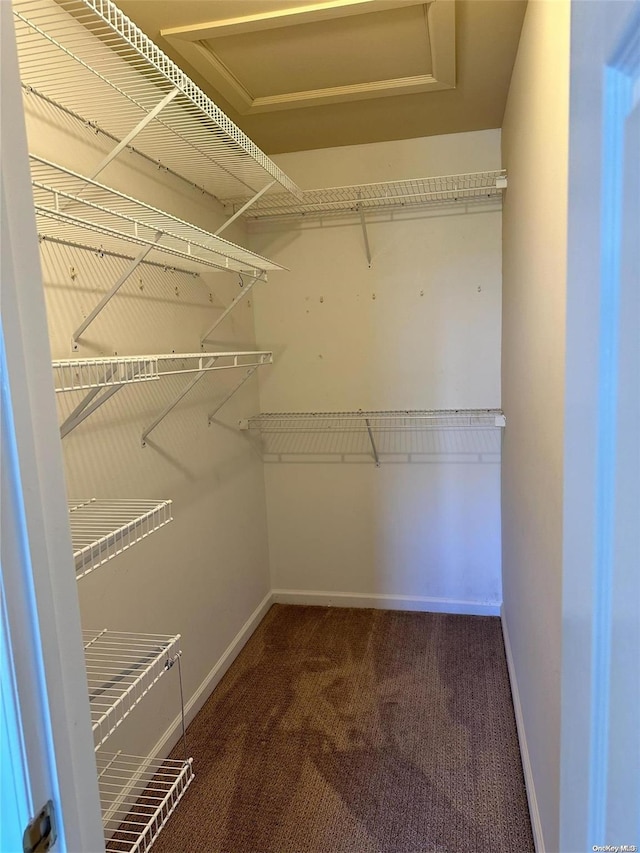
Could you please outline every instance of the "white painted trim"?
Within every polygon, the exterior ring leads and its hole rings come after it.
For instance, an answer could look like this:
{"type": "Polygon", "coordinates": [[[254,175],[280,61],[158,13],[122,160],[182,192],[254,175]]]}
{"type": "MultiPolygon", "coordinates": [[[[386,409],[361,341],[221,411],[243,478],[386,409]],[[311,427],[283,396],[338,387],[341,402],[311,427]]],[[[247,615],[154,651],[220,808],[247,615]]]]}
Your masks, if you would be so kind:
{"type": "MultiPolygon", "coordinates": [[[[263,619],[273,603],[273,596],[270,590],[244,624],[185,705],[185,725],[189,724],[200,710],[263,619]]],[[[154,746],[149,755],[149,759],[158,759],[165,758],[182,736],[181,717],[179,713],[154,746]]]]}
{"type": "Polygon", "coordinates": [[[518,736],[528,802],[536,853],[545,853],[545,847],[541,821],[536,794],[532,768],[529,755],[524,720],[520,698],[516,673],[510,642],[505,611],[502,605],[500,612],[504,643],[518,736]]]}
{"type": "Polygon", "coordinates": [[[229,17],[197,24],[191,24],[161,29],[160,34],[165,38],[175,37],[191,42],[242,34],[304,24],[396,8],[400,6],[421,5],[425,0],[339,0],[328,0],[324,2],[285,9],[272,9],[264,8],[261,12],[235,17],[229,17]]]}
{"type": "Polygon", "coordinates": [[[473,615],[496,616],[500,614],[500,603],[416,596],[346,592],[333,592],[308,590],[274,589],[272,593],[274,603],[367,608],[473,615]]]}
{"type": "Polygon", "coordinates": [[[240,32],[263,31],[268,28],[299,25],[307,22],[370,13],[374,5],[376,10],[421,5],[420,0],[330,0],[319,5],[276,11],[266,11],[239,18],[232,18],[162,29],[161,34],[172,46],[224,96],[242,116],[280,110],[405,94],[450,89],[456,86],[455,39],[455,4],[450,0],[441,0],[424,5],[426,18],[425,34],[431,57],[431,73],[314,89],[292,91],[279,94],[255,97],[234,72],[215,52],[211,41],[240,32]]]}

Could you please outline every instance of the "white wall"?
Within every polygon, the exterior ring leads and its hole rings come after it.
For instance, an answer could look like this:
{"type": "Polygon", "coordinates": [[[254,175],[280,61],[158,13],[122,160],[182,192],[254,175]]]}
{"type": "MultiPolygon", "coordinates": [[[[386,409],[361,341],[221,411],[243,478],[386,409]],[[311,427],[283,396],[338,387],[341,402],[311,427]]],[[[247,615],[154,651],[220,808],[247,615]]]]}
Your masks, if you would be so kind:
{"type": "Polygon", "coordinates": [[[562,556],[562,480],[565,334],[569,44],[569,3],[537,1],[528,4],[504,119],[502,139],[503,163],[510,179],[503,210],[503,316],[502,373],[503,403],[508,425],[504,439],[502,467],[504,625],[507,631],[520,734],[538,850],[558,851],[559,822],[560,688],[562,556]]]}
{"type": "MultiPolygon", "coordinates": [[[[152,434],[145,449],[140,446],[141,432],[192,377],[178,376],[124,388],[62,441],[69,497],[172,498],[174,522],[81,580],[78,585],[83,625],[89,628],[181,634],[186,703],[207,697],[197,691],[270,589],[262,461],[243,435],[228,426],[258,407],[257,382],[255,375],[219,413],[219,423],[208,427],[206,414],[240,376],[239,370],[209,373],[152,434]]],[[[198,352],[200,336],[238,291],[237,274],[206,272],[197,277],[141,265],[85,333],[78,355],[198,352]]],[[[43,270],[53,358],[71,358],[71,333],[125,268],[125,261],[77,249],[46,244],[42,245],[43,270]]],[[[125,151],[99,178],[106,183],[212,230],[224,219],[215,201],[134,154],[125,151]]],[[[86,175],[113,144],[57,113],[31,96],[26,98],[30,145],[34,152],[86,175]]],[[[108,743],[142,755],[152,750],[179,712],[178,684],[175,669],[160,682],[108,743]]],[[[255,349],[252,306],[246,300],[219,329],[216,349],[255,349]]],[[[58,395],[61,420],[78,403],[77,395],[58,395]]],[[[242,242],[244,231],[240,225],[228,237],[242,242]]]]}
{"type": "MultiPolygon", "coordinates": [[[[359,220],[327,217],[320,221],[252,225],[252,247],[290,268],[291,272],[271,275],[269,284],[256,295],[256,334],[261,344],[274,350],[276,364],[260,381],[261,411],[325,411],[329,410],[500,407],[501,218],[498,205],[491,208],[420,211],[372,216],[367,223],[373,261],[369,270],[359,220]]],[[[266,480],[272,584],[276,590],[298,591],[290,600],[330,601],[495,612],[500,600],[499,431],[465,432],[459,430],[416,435],[382,445],[382,451],[401,450],[412,452],[385,454],[381,468],[373,466],[366,435],[323,440],[308,435],[267,447],[266,480]]],[[[465,172],[499,168],[500,131],[484,132],[280,155],[278,164],[304,188],[465,172]]]]}

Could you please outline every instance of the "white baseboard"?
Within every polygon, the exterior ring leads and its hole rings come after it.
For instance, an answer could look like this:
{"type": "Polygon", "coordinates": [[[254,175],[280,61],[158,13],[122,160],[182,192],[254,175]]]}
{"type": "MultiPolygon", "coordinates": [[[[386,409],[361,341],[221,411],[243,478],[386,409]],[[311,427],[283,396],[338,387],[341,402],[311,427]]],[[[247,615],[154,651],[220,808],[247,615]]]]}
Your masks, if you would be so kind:
{"type": "Polygon", "coordinates": [[[472,615],[495,616],[500,614],[500,603],[400,595],[295,590],[287,589],[273,589],[273,603],[302,604],[324,606],[370,608],[472,615]]]}
{"type": "MultiPolygon", "coordinates": [[[[197,714],[256,629],[273,603],[273,598],[271,590],[260,603],[241,628],[222,655],[201,683],[193,695],[185,705],[185,722],[187,726],[197,714]]],[[[149,757],[161,759],[166,757],[182,736],[181,716],[179,713],[157,742],[151,752],[149,757]]]]}
{"type": "Polygon", "coordinates": [[[536,853],[545,853],[545,847],[540,815],[538,806],[532,769],[530,759],[515,667],[513,659],[504,607],[502,606],[500,614],[511,689],[516,721],[517,731],[520,749],[533,834],[536,853]]]}

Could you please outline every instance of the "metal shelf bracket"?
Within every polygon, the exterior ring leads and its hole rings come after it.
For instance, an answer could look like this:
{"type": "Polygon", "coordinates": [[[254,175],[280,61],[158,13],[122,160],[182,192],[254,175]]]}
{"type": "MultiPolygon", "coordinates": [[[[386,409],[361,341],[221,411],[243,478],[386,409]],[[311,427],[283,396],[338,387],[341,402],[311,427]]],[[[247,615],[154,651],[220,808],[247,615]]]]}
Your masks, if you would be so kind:
{"type": "MultiPolygon", "coordinates": [[[[207,359],[203,356],[199,358],[199,364],[195,375],[180,392],[161,412],[156,418],[143,432],[141,438],[141,446],[145,447],[149,435],[203,377],[209,371],[230,369],[242,367],[254,369],[264,364],[272,363],[272,352],[248,352],[246,353],[226,353],[210,354],[207,359]],[[231,363],[215,366],[215,362],[220,358],[231,359],[231,363]],[[258,360],[251,363],[242,363],[241,358],[252,357],[258,360]]],[[[219,408],[232,395],[230,394],[219,404],[219,408]]],[[[169,375],[169,371],[163,375],[169,375]]],[[[245,376],[243,380],[249,378],[245,376]]]]}
{"type": "Polygon", "coordinates": [[[372,261],[370,246],[369,242],[365,216],[364,211],[359,203],[357,207],[359,213],[362,230],[364,239],[365,249],[368,265],[371,269],[372,261]]]}
{"type": "Polygon", "coordinates": [[[163,235],[163,231],[157,231],[152,244],[145,246],[142,250],[131,262],[109,291],[103,297],[72,335],[72,351],[78,351],[78,342],[83,333],[99,314],[148,254],[159,241],[163,235]]]}
{"type": "Polygon", "coordinates": [[[367,418],[365,418],[365,422],[372,447],[372,450],[376,466],[376,467],[380,467],[380,462],[376,445],[371,427],[370,420],[367,418]]]}
{"type": "Polygon", "coordinates": [[[257,275],[247,284],[243,286],[242,290],[203,335],[201,339],[201,346],[204,346],[208,341],[209,337],[212,333],[241,301],[247,296],[256,283],[260,281],[267,281],[266,274],[262,276],[257,275]]]}
{"type": "MultiPolygon", "coordinates": [[[[66,419],[60,427],[60,435],[63,439],[124,386],[128,382],[134,379],[138,371],[132,366],[125,367],[126,374],[121,383],[117,384],[112,384],[107,387],[95,387],[90,390],[66,419]]],[[[102,380],[104,384],[109,383],[118,369],[115,365],[105,369],[102,380]]]]}
{"type": "Polygon", "coordinates": [[[231,216],[214,232],[214,236],[218,236],[230,225],[237,219],[244,214],[244,212],[256,202],[258,201],[261,196],[275,185],[276,181],[274,180],[262,188],[250,199],[231,216]]]}
{"type": "Polygon", "coordinates": [[[96,178],[118,155],[150,122],[154,120],[164,107],[168,105],[179,93],[178,88],[172,88],[162,100],[148,113],[141,120],[109,153],[98,165],[89,177],[92,180],[96,178]]]}
{"type": "Polygon", "coordinates": [[[215,409],[208,415],[208,425],[210,426],[215,419],[215,416],[226,403],[253,374],[257,369],[258,365],[254,365],[248,369],[243,377],[217,405],[215,409]]]}
{"type": "Polygon", "coordinates": [[[143,448],[146,447],[146,440],[149,435],[203,377],[207,371],[212,367],[217,360],[214,355],[204,363],[202,369],[189,381],[181,392],[167,405],[153,422],[143,432],[141,438],[141,444],[143,448]]]}

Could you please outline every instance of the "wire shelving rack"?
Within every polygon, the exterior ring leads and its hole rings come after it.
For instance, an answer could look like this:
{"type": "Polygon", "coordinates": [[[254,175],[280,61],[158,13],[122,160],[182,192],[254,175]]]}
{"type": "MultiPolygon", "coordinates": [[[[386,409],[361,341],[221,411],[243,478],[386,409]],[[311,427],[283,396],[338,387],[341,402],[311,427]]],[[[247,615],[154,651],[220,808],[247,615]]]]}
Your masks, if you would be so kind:
{"type": "Polygon", "coordinates": [[[150,850],[155,840],[189,787],[194,778],[192,759],[181,761],[172,760],[152,761],[139,757],[119,753],[111,754],[100,751],[97,755],[98,775],[107,853],[145,853],[150,850]]]}
{"type": "Polygon", "coordinates": [[[104,630],[98,631],[83,630],[83,634],[92,726],[96,751],[101,746],[156,683],[176,662],[180,654],[178,647],[180,635],[139,634],[104,630]]]}
{"type": "Polygon", "coordinates": [[[190,79],[182,70],[109,0],[15,0],[16,31],[23,86],[30,92],[65,110],[115,140],[126,143],[133,129],[142,126],[135,136],[135,149],[220,198],[255,193],[275,182],[285,191],[298,193],[298,188],[190,79]]]}
{"type": "Polygon", "coordinates": [[[41,240],[80,243],[95,251],[106,250],[123,254],[131,243],[150,248],[149,259],[167,264],[179,259],[181,264],[196,271],[204,267],[263,276],[267,270],[283,269],[280,265],[187,222],[43,158],[31,155],[31,170],[38,231],[41,240]]]}
{"type": "MultiPolygon", "coordinates": [[[[477,203],[494,202],[501,199],[502,190],[507,186],[506,170],[494,170],[480,172],[318,189],[303,190],[297,198],[287,193],[270,193],[253,203],[244,215],[249,220],[295,218],[390,210],[461,203],[477,203]]],[[[227,201],[229,211],[238,210],[246,200],[241,197],[227,201]]]]}
{"type": "Polygon", "coordinates": [[[239,351],[237,352],[193,353],[174,353],[139,356],[121,356],[90,358],[64,359],[52,361],[56,393],[99,389],[144,381],[150,381],[173,375],[207,372],[217,370],[267,364],[272,362],[272,352],[264,351],[239,351]]]}
{"type": "MultiPolygon", "coordinates": [[[[435,443],[423,440],[430,433],[450,434],[457,437],[462,430],[483,434],[506,426],[506,419],[501,409],[457,409],[409,410],[373,410],[310,412],[282,412],[262,413],[239,422],[240,429],[249,430],[260,436],[264,453],[287,458],[315,454],[321,456],[337,455],[341,457],[367,454],[379,467],[382,457],[401,453],[409,456],[433,449],[435,443]]],[[[488,442],[484,452],[490,452],[493,442],[488,442]]],[[[450,445],[460,444],[454,440],[450,445]]]]}
{"type": "Polygon", "coordinates": [[[172,501],[113,499],[100,499],[93,498],[84,500],[69,500],[68,505],[76,574],[78,580],[172,521],[172,501]]]}
{"type": "Polygon", "coordinates": [[[324,429],[342,431],[362,430],[366,421],[379,430],[403,430],[421,428],[476,428],[501,427],[505,425],[505,414],[499,409],[453,409],[411,410],[366,410],[314,412],[287,412],[261,413],[241,422],[243,428],[257,428],[264,432],[298,431],[308,429],[315,431],[324,429]]]}

